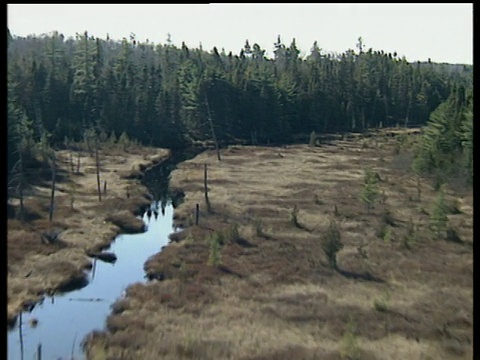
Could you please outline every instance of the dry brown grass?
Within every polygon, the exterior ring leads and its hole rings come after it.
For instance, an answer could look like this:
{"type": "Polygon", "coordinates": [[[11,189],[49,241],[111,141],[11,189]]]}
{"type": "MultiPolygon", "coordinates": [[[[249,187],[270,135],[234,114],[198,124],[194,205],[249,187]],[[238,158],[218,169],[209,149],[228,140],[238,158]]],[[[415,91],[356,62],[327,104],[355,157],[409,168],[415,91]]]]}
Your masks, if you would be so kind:
{"type": "Polygon", "coordinates": [[[136,284],[128,289],[126,301],[109,318],[109,331],[92,337],[88,343],[90,358],[165,359],[318,359],[358,358],[363,359],[465,359],[472,355],[473,341],[473,204],[471,192],[461,195],[447,190],[448,201],[457,200],[461,214],[449,215],[450,222],[456,229],[463,243],[454,243],[434,238],[428,228],[430,211],[436,194],[428,183],[421,181],[421,198],[417,199],[417,179],[406,167],[405,153],[414,140],[408,138],[397,154],[398,137],[380,135],[367,139],[368,146],[362,146],[363,139],[339,140],[335,145],[271,147],[236,146],[222,150],[222,162],[217,162],[215,151],[207,151],[182,164],[171,174],[171,187],[185,194],[184,200],[175,211],[175,222],[187,228],[165,250],[150,259],[145,266],[151,277],[163,280],[146,285],[136,284]],[[344,247],[338,254],[338,272],[329,268],[320,241],[332,217],[337,222],[344,247]],[[366,166],[380,174],[379,187],[385,198],[368,214],[359,198],[366,166]],[[209,266],[210,240],[233,224],[237,225],[241,241],[225,241],[220,250],[221,265],[209,266]],[[203,188],[203,163],[208,163],[208,186],[212,212],[206,210],[203,188]],[[390,237],[378,237],[378,227],[383,224],[389,229],[390,237]],[[198,202],[201,211],[199,226],[194,226],[194,210],[198,202]],[[406,246],[410,218],[415,226],[414,236],[406,246]],[[291,219],[294,206],[298,209],[296,225],[291,219]]]}
{"type": "MultiPolygon", "coordinates": [[[[7,307],[9,323],[13,321],[24,305],[34,303],[46,294],[73,286],[81,286],[85,280],[84,269],[91,267],[91,259],[87,257],[86,251],[96,251],[107,246],[120,231],[142,231],[144,224],[133,215],[150,202],[145,196],[147,189],[136,180],[122,179],[120,175],[134,171],[141,165],[142,171],[168,157],[169,153],[166,149],[139,148],[126,153],[109,154],[106,149],[100,151],[102,193],[104,181],[107,181],[107,194],[102,194],[102,202],[98,201],[95,158],[89,156],[87,152],[80,152],[81,160],[80,172],[76,172],[77,152],[74,157],[75,173],[70,172],[69,151],[60,151],[56,153],[59,166],[55,197],[55,209],[52,222],[49,221],[51,174],[46,170],[38,171],[25,199],[25,215],[24,222],[9,216],[7,233],[8,285],[7,289],[8,299],[7,307]],[[48,242],[41,234],[59,233],[54,242],[48,242]],[[73,208],[71,202],[72,191],[74,195],[73,208]],[[130,197],[125,196],[129,187],[130,197]]],[[[19,211],[18,200],[10,200],[11,214],[19,211]]]]}

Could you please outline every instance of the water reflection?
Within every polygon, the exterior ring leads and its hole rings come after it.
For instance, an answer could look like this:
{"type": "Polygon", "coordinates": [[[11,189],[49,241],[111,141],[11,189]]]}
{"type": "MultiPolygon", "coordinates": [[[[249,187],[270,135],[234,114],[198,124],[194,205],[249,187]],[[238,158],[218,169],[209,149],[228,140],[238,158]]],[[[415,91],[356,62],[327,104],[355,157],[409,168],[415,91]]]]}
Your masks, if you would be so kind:
{"type": "Polygon", "coordinates": [[[81,347],[81,341],[87,334],[96,329],[104,329],[105,319],[111,313],[110,305],[124,294],[127,287],[136,282],[146,282],[143,266],[146,260],[152,255],[160,251],[168,242],[168,235],[174,231],[173,224],[173,205],[168,202],[164,203],[156,201],[151,204],[149,217],[147,210],[142,218],[148,229],[145,233],[129,235],[124,234],[117,237],[108,250],[117,256],[117,261],[112,263],[94,260],[92,268],[88,275],[88,286],[68,292],[48,297],[43,302],[32,307],[30,312],[23,312],[14,328],[8,332],[8,359],[14,360],[21,359],[36,359],[40,350],[42,359],[85,359],[81,347]],[[163,208],[162,215],[154,212],[159,206],[163,208]]]}

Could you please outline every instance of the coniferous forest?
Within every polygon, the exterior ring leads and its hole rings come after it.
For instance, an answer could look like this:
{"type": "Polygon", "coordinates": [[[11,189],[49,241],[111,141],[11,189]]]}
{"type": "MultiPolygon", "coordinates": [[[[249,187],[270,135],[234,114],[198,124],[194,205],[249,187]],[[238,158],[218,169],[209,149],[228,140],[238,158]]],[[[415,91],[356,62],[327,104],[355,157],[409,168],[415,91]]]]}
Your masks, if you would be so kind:
{"type": "Polygon", "coordinates": [[[431,358],[435,359],[468,358],[473,354],[473,65],[410,61],[397,53],[370,48],[361,37],[352,40],[352,48],[337,54],[322,48],[322,39],[301,50],[294,39],[273,38],[267,50],[250,38],[238,45],[238,52],[174,44],[170,37],[163,43],[140,42],[133,33],[120,40],[96,37],[86,31],[67,38],[58,32],[20,37],[7,31],[7,115],[8,173],[7,226],[9,358],[56,358],[167,359],[431,358]]]}
{"type": "Polygon", "coordinates": [[[303,59],[294,39],[288,44],[280,36],[272,40],[273,58],[265,57],[265,50],[252,40],[247,40],[237,55],[217,49],[189,48],[183,43],[180,49],[167,40],[164,45],[137,41],[133,34],[119,41],[98,38],[85,31],[74,39],[65,37],[57,32],[39,36],[17,37],[8,32],[8,157],[9,170],[18,162],[19,154],[30,149],[31,144],[39,143],[60,149],[66,141],[80,141],[94,133],[103,141],[123,136],[145,145],[181,149],[194,142],[212,140],[211,124],[220,143],[274,144],[298,141],[311,132],[322,133],[362,131],[373,128],[423,126],[428,125],[423,146],[418,152],[416,167],[422,173],[450,166],[461,153],[465,168],[472,172],[473,84],[471,65],[438,64],[430,62],[409,62],[396,54],[367,48],[360,37],[355,47],[340,54],[326,53],[316,41],[303,59]]]}

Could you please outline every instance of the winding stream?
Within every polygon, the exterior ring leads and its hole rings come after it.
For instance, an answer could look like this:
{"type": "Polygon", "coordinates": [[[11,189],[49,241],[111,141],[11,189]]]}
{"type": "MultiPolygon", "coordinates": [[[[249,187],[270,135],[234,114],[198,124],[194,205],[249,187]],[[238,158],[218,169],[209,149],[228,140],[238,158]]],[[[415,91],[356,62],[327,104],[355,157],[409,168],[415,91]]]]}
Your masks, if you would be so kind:
{"type": "Polygon", "coordinates": [[[106,317],[111,313],[110,306],[121,297],[125,289],[130,285],[137,282],[147,282],[143,267],[146,260],[152,255],[159,252],[169,242],[168,235],[176,230],[173,226],[173,203],[167,196],[168,175],[172,166],[171,162],[164,167],[163,163],[147,173],[144,182],[157,200],[153,201],[150,209],[158,211],[158,216],[153,214],[149,217],[146,211],[142,217],[147,227],[147,231],[140,234],[122,234],[117,236],[107,251],[115,253],[117,259],[114,264],[95,260],[93,269],[89,273],[88,285],[80,289],[45,298],[41,304],[37,304],[31,312],[23,312],[12,329],[8,331],[8,360],[36,360],[40,351],[42,360],[77,360],[85,358],[81,345],[83,338],[92,331],[104,329],[106,317]]]}

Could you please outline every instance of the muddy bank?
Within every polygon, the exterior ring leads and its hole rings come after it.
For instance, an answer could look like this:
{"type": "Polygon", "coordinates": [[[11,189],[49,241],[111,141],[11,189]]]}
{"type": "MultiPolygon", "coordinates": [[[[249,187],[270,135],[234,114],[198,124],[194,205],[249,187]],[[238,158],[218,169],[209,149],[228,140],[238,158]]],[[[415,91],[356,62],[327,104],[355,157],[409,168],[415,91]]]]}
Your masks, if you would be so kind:
{"type": "MultiPolygon", "coordinates": [[[[98,195],[95,157],[84,151],[71,152],[64,150],[56,152],[59,177],[56,184],[53,220],[49,221],[51,185],[48,181],[40,182],[30,188],[24,200],[25,213],[31,214],[23,223],[11,216],[8,220],[7,238],[8,242],[7,251],[8,266],[7,273],[7,316],[8,324],[14,323],[20,311],[31,308],[46,295],[84,286],[87,278],[86,271],[92,267],[92,259],[88,254],[96,253],[108,247],[117,235],[125,232],[134,233],[143,231],[143,222],[136,218],[152,202],[152,197],[140,180],[145,172],[169,158],[170,150],[145,147],[138,147],[120,151],[113,149],[100,149],[99,156],[100,168],[101,202],[98,195]]],[[[19,200],[9,200],[9,207],[12,214],[19,211],[19,200]]]]}

